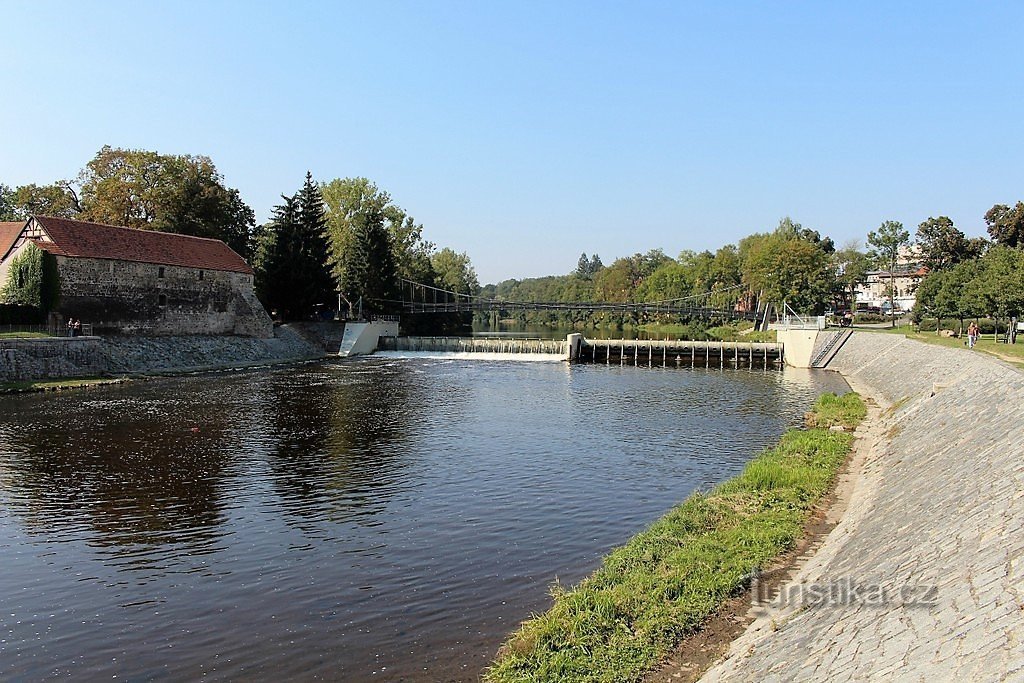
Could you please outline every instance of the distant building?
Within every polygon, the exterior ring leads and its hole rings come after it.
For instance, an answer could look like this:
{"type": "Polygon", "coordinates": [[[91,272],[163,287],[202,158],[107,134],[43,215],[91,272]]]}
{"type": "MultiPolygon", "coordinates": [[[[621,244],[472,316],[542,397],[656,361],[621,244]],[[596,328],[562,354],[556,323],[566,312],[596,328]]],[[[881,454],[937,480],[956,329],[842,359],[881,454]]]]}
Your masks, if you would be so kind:
{"type": "Polygon", "coordinates": [[[50,217],[37,216],[24,223],[0,223],[0,288],[6,283],[12,262],[32,243],[53,257],[58,275],[59,297],[50,319],[59,325],[69,317],[91,323],[95,332],[165,335],[203,334],[272,337],[272,322],[253,292],[253,272],[243,258],[219,240],[50,217]]]}
{"type": "Polygon", "coordinates": [[[891,283],[894,289],[894,301],[897,311],[908,311],[912,309],[916,301],[916,291],[918,286],[928,272],[927,268],[920,266],[903,269],[898,269],[891,275],[889,271],[877,270],[868,272],[863,286],[857,291],[856,302],[860,308],[866,307],[877,308],[887,310],[890,304],[888,289],[891,283]]]}

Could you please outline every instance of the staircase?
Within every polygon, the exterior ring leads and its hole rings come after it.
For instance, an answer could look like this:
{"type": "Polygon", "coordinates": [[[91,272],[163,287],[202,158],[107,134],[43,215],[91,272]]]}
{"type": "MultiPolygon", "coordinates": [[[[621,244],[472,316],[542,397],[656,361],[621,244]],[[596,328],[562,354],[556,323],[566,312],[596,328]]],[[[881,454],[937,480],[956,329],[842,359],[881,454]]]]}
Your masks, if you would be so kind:
{"type": "Polygon", "coordinates": [[[851,329],[841,329],[833,334],[813,357],[810,364],[810,368],[822,368],[826,367],[839,350],[846,342],[853,333],[851,329]]]}

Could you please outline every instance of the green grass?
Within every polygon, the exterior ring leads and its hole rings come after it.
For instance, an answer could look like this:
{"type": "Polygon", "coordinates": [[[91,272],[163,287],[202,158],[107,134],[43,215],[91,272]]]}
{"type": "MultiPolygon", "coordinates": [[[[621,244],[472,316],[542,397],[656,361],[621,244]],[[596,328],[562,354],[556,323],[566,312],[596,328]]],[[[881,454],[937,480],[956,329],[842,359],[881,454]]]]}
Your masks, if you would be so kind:
{"type": "Polygon", "coordinates": [[[0,338],[44,338],[52,336],[48,334],[40,332],[0,332],[0,338]]]}
{"type": "Polygon", "coordinates": [[[856,393],[849,393],[839,396],[829,393],[820,396],[812,412],[808,414],[810,425],[822,429],[827,429],[833,426],[841,426],[852,431],[866,416],[866,405],[856,393]]]}
{"type": "MultiPolygon", "coordinates": [[[[1018,344],[1006,344],[994,341],[992,333],[981,337],[975,347],[975,351],[989,354],[1000,358],[1016,365],[1024,367],[1024,335],[1018,335],[1018,344]]],[[[966,349],[966,337],[944,337],[933,332],[916,332],[913,326],[908,325],[898,327],[894,329],[890,328],[878,329],[869,331],[903,335],[914,340],[930,344],[954,348],[966,349]]]]}
{"type": "Polygon", "coordinates": [[[34,392],[57,391],[74,388],[81,388],[102,385],[123,383],[126,379],[100,378],[83,378],[77,379],[42,381],[0,382],[0,393],[11,393],[34,392]]]}
{"type": "MultiPolygon", "coordinates": [[[[638,681],[684,638],[692,634],[730,598],[748,587],[751,575],[793,545],[801,535],[812,508],[830,488],[853,443],[850,433],[816,429],[787,431],[777,446],[759,455],[737,476],[705,494],[696,494],[609,555],[598,570],[571,591],[555,586],[551,609],[526,621],[505,643],[484,679],[492,683],[561,681],[617,682],[638,681]]],[[[855,393],[839,398],[826,393],[816,404],[819,424],[854,424],[865,415],[863,403],[855,393]]]]}

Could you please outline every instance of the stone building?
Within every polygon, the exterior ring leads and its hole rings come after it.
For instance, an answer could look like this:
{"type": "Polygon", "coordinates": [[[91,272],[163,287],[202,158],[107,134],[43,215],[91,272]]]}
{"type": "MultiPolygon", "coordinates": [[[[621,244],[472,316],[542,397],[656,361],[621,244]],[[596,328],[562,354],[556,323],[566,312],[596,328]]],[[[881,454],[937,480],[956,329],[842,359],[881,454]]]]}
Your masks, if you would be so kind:
{"type": "Polygon", "coordinates": [[[58,324],[71,317],[93,325],[94,332],[152,335],[235,335],[266,338],[273,335],[273,324],[253,290],[253,272],[244,259],[219,240],[50,217],[35,216],[16,230],[0,227],[0,286],[17,286],[17,281],[8,278],[12,263],[32,245],[42,250],[56,267],[58,295],[49,317],[58,324]]]}

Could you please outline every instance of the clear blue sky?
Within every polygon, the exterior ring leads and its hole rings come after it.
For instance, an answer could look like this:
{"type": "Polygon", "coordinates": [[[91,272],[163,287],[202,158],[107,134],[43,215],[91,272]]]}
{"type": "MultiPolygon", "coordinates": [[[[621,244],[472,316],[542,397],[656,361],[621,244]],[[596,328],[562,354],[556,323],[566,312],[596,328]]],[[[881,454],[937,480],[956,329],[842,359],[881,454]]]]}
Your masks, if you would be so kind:
{"type": "Polygon", "coordinates": [[[1024,3],[449,2],[68,2],[0,0],[4,105],[0,110],[0,182],[12,185],[73,177],[103,145],[208,155],[264,222],[281,194],[297,191],[308,168],[317,179],[368,176],[425,226],[428,239],[470,254],[482,281],[570,272],[582,250],[606,261],[638,251],[716,248],[754,231],[771,229],[784,214],[843,243],[893,218],[913,229],[929,215],[948,215],[970,235],[984,234],[983,213],[994,204],[1024,200],[1024,52],[1021,48],[1024,3]]]}

